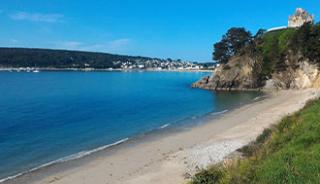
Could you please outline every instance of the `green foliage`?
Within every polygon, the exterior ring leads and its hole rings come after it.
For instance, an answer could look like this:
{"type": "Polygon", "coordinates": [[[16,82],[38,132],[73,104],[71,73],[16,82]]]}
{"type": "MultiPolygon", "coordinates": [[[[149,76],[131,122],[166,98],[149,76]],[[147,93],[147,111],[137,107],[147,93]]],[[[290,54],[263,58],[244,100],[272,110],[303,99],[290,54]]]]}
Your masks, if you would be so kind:
{"type": "Polygon", "coordinates": [[[265,130],[263,134],[258,137],[255,143],[241,149],[240,151],[244,152],[246,157],[245,159],[235,161],[231,166],[211,168],[207,171],[203,171],[197,174],[197,178],[207,178],[214,179],[214,181],[204,179],[201,181],[210,181],[201,183],[202,184],[209,184],[221,181],[227,181],[224,183],[241,184],[254,183],[259,184],[282,183],[298,184],[305,183],[319,183],[320,179],[320,118],[319,114],[320,110],[320,100],[315,101],[310,103],[302,110],[295,114],[285,118],[277,125],[270,129],[265,130]],[[217,174],[216,170],[224,171],[223,174],[217,174]]]}
{"type": "Polygon", "coordinates": [[[262,44],[260,45],[262,52],[263,64],[262,71],[259,79],[263,81],[271,78],[271,74],[278,68],[279,69],[284,64],[283,61],[283,57],[287,51],[290,41],[294,35],[295,31],[295,29],[283,29],[285,30],[280,30],[269,32],[264,34],[262,38],[262,44]]]}
{"type": "Polygon", "coordinates": [[[135,57],[122,55],[118,55],[102,53],[89,52],[75,51],[57,50],[43,49],[34,49],[12,48],[0,48],[0,67],[43,67],[66,68],[84,68],[89,65],[89,67],[100,69],[101,68],[120,68],[122,63],[123,62],[139,60],[144,61],[152,58],[142,57],[135,57]]]}
{"type": "Polygon", "coordinates": [[[320,64],[320,23],[316,24],[308,23],[299,28],[291,28],[267,32],[261,28],[253,38],[250,33],[243,28],[232,28],[223,36],[222,40],[214,45],[214,59],[224,64],[227,64],[231,57],[235,56],[246,55],[252,58],[256,61],[253,75],[257,87],[263,86],[268,79],[272,78],[272,74],[286,70],[288,65],[297,67],[298,63],[293,63],[298,61],[302,58],[320,64]],[[296,60],[285,62],[289,57],[287,56],[294,56],[290,58],[297,58],[296,60]]]}
{"type": "Polygon", "coordinates": [[[244,28],[230,28],[224,36],[223,34],[222,40],[214,45],[213,59],[221,63],[227,63],[230,58],[240,52],[242,48],[248,44],[249,44],[252,39],[252,36],[250,32],[245,30],[244,28]]]}
{"type": "Polygon", "coordinates": [[[262,144],[266,143],[268,139],[269,139],[272,134],[272,129],[271,129],[267,128],[269,129],[265,129],[261,135],[259,135],[254,143],[247,145],[238,150],[239,151],[246,157],[250,157],[254,155],[262,144]]]}
{"type": "Polygon", "coordinates": [[[280,53],[284,52],[287,48],[289,44],[290,41],[294,35],[295,31],[295,29],[289,28],[290,29],[286,29],[269,32],[264,34],[263,37],[263,53],[266,54],[270,53],[270,52],[275,49],[273,47],[276,43],[278,46],[276,47],[280,48],[280,53]]]}
{"type": "Polygon", "coordinates": [[[320,118],[318,115],[320,111],[320,101],[318,100],[310,105],[300,112],[283,120],[277,127],[276,131],[272,134],[272,139],[269,144],[264,145],[262,146],[270,152],[261,152],[261,159],[251,164],[257,168],[256,172],[252,173],[254,183],[270,183],[274,182],[279,183],[317,183],[320,179],[320,122],[320,118]]]}
{"type": "Polygon", "coordinates": [[[290,48],[296,52],[301,51],[304,56],[308,58],[312,61],[314,61],[318,63],[320,62],[320,25],[319,23],[314,25],[314,24],[309,23],[302,26],[293,36],[293,38],[290,45],[290,48]]]}
{"type": "Polygon", "coordinates": [[[295,29],[287,29],[283,31],[282,32],[279,36],[279,40],[278,44],[279,44],[280,53],[284,53],[288,47],[290,42],[294,35],[296,31],[295,29]]]}
{"type": "Polygon", "coordinates": [[[224,184],[228,183],[227,171],[224,168],[220,167],[213,167],[207,170],[203,170],[197,174],[196,174],[192,180],[192,184],[224,184]]]}
{"type": "Polygon", "coordinates": [[[272,132],[272,130],[268,128],[269,129],[265,129],[262,134],[258,136],[256,140],[256,144],[261,144],[265,143],[267,139],[271,136],[272,132]]]}

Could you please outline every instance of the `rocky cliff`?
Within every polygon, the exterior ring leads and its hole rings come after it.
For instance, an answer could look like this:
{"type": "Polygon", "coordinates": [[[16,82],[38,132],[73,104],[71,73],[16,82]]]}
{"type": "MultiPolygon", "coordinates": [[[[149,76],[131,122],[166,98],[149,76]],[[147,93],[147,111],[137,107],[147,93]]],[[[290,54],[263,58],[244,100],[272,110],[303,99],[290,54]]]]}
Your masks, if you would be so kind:
{"type": "Polygon", "coordinates": [[[238,42],[243,38],[243,34],[237,34],[243,29],[238,29],[233,28],[224,35],[222,40],[215,44],[214,56],[220,60],[220,66],[216,68],[212,75],[204,78],[191,85],[196,88],[201,88],[213,90],[250,90],[273,89],[293,89],[316,88],[320,87],[320,23],[315,24],[311,23],[305,23],[302,27],[279,30],[267,32],[263,31],[259,31],[256,35],[244,40],[244,44],[238,42]],[[243,45],[235,50],[234,48],[239,45],[243,45]]]}
{"type": "Polygon", "coordinates": [[[295,55],[287,55],[285,60],[283,61],[285,64],[285,68],[281,71],[274,72],[272,75],[272,78],[267,81],[267,85],[263,87],[267,89],[273,88],[278,89],[303,89],[308,88],[319,87],[320,77],[319,67],[318,64],[306,58],[301,55],[293,54],[295,55]]]}
{"type": "Polygon", "coordinates": [[[221,65],[217,67],[211,76],[207,76],[191,85],[196,88],[201,88],[211,90],[224,91],[241,90],[239,91],[248,90],[262,90],[285,89],[295,89],[316,88],[320,88],[320,72],[318,63],[311,61],[300,54],[295,54],[291,53],[286,55],[281,66],[276,66],[270,77],[262,81],[260,81],[259,75],[262,73],[263,61],[249,56],[238,56],[234,57],[226,64],[221,65]]]}
{"type": "Polygon", "coordinates": [[[216,68],[212,76],[208,76],[193,84],[193,87],[206,89],[213,90],[251,90],[259,88],[257,76],[255,75],[256,71],[254,70],[258,70],[259,62],[252,57],[246,56],[238,56],[230,59],[228,63],[220,66],[216,68]]]}

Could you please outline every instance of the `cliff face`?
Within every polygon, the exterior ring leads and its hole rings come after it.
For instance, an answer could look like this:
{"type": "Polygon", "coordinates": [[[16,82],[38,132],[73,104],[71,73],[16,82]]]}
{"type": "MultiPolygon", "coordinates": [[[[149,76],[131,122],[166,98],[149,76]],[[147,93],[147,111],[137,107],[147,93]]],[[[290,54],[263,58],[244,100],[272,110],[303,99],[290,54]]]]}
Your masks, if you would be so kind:
{"type": "Polygon", "coordinates": [[[315,64],[310,63],[308,60],[304,60],[300,62],[299,61],[298,66],[291,67],[293,66],[288,66],[285,71],[274,73],[271,79],[266,82],[270,85],[265,86],[266,89],[270,88],[281,89],[302,89],[311,88],[315,87],[316,88],[320,87],[320,78],[318,66],[315,64]]]}
{"type": "MultiPolygon", "coordinates": [[[[255,36],[252,36],[248,39],[243,39],[243,30],[240,28],[232,28],[223,36],[221,41],[215,44],[213,53],[215,60],[222,64],[214,71],[212,76],[203,79],[193,84],[193,87],[215,90],[249,90],[272,89],[299,89],[320,87],[320,23],[315,24],[311,23],[305,23],[300,27],[269,31],[259,30],[255,36]]],[[[299,16],[305,15],[307,13],[299,12],[299,16]]]]}
{"type": "Polygon", "coordinates": [[[262,86],[266,89],[298,89],[315,88],[320,87],[320,77],[319,66],[317,62],[311,61],[305,57],[300,52],[296,53],[292,52],[293,51],[288,51],[283,60],[281,60],[282,66],[279,68],[276,67],[272,75],[271,79],[267,80],[265,86],[262,86]]]}
{"type": "Polygon", "coordinates": [[[216,68],[213,75],[209,77],[209,76],[204,78],[197,82],[193,84],[193,87],[214,90],[249,90],[257,88],[259,86],[257,80],[256,73],[255,69],[258,69],[258,61],[251,57],[245,55],[231,58],[229,62],[216,68]]]}
{"type": "Polygon", "coordinates": [[[285,56],[285,60],[282,63],[281,67],[279,66],[275,67],[271,77],[261,82],[259,76],[262,70],[262,63],[261,58],[255,58],[247,56],[237,56],[232,58],[227,64],[219,66],[213,73],[212,76],[206,77],[193,84],[193,87],[219,91],[220,90],[226,91],[233,90],[259,90],[263,89],[267,90],[280,89],[295,89],[316,88],[320,87],[320,73],[318,64],[315,63],[305,58],[300,54],[295,54],[291,52],[285,56]]]}

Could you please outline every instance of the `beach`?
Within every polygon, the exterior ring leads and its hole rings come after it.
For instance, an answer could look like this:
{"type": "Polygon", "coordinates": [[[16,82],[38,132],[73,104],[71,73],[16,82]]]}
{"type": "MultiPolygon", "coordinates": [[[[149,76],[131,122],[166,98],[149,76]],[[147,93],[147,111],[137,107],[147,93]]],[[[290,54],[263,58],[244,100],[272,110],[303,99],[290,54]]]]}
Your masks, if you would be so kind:
{"type": "Polygon", "coordinates": [[[91,183],[100,184],[165,184],[173,184],[184,183],[188,181],[189,176],[193,175],[197,170],[222,161],[229,155],[233,153],[238,149],[254,140],[263,130],[280,121],[282,117],[295,112],[302,108],[308,101],[319,96],[319,91],[314,89],[308,89],[306,90],[297,90],[270,92],[266,99],[254,102],[243,106],[228,112],[204,124],[179,131],[168,132],[146,137],[135,141],[129,141],[109,149],[103,150],[83,158],[67,162],[60,163],[31,172],[11,180],[8,180],[3,183],[64,184],[87,184],[91,183]]]}

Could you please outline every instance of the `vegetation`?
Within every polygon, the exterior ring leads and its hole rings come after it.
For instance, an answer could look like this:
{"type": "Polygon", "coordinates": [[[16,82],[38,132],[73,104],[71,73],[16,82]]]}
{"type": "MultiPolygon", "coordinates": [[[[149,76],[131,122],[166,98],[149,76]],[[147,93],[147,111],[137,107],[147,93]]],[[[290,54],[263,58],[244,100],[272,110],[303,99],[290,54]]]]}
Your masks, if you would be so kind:
{"type": "Polygon", "coordinates": [[[125,61],[129,59],[134,59],[134,58],[127,56],[114,55],[110,54],[96,53],[85,52],[71,51],[58,50],[40,49],[31,49],[9,48],[0,48],[0,67],[44,67],[67,68],[84,68],[89,65],[96,68],[120,68],[120,63],[116,64],[111,61],[125,61]]]}
{"type": "Polygon", "coordinates": [[[308,60],[315,63],[320,64],[320,24],[307,23],[299,28],[291,28],[279,30],[276,30],[268,32],[262,29],[259,30],[256,35],[252,36],[251,33],[243,28],[232,28],[223,36],[222,40],[215,44],[213,55],[215,60],[222,64],[228,64],[229,58],[246,55],[255,60],[254,73],[254,79],[256,86],[254,87],[264,86],[266,80],[272,78],[272,73],[280,72],[287,69],[290,64],[293,69],[300,64],[298,62],[302,60],[308,60]],[[291,59],[289,63],[285,61],[289,58],[287,57],[297,58],[293,60],[291,59]]]}
{"type": "Polygon", "coordinates": [[[12,48],[0,48],[0,68],[11,68],[26,67],[49,68],[90,68],[101,69],[112,68],[114,69],[121,68],[122,65],[131,66],[136,68],[142,65],[146,67],[153,68],[161,67],[166,70],[170,62],[170,67],[176,67],[191,65],[191,64],[200,65],[204,67],[209,66],[213,66],[208,63],[206,64],[202,64],[180,61],[182,60],[163,59],[135,56],[130,56],[101,53],[92,52],[72,51],[62,50],[40,49],[12,48]],[[160,64],[165,63],[165,66],[160,64]]]}
{"type": "Polygon", "coordinates": [[[277,125],[264,131],[257,139],[254,143],[239,150],[246,157],[241,159],[235,160],[231,163],[226,165],[218,165],[202,171],[193,177],[191,184],[246,184],[251,183],[262,184],[285,183],[295,184],[308,183],[319,183],[320,179],[320,118],[319,114],[320,110],[320,99],[310,103],[303,109],[299,112],[285,118],[277,125]]]}
{"type": "Polygon", "coordinates": [[[223,34],[222,40],[214,45],[214,50],[213,56],[214,60],[215,60],[221,63],[227,63],[229,59],[239,53],[241,49],[247,45],[252,39],[251,33],[243,28],[232,28],[228,30],[228,31],[224,36],[223,34]]]}
{"type": "Polygon", "coordinates": [[[281,64],[284,64],[283,60],[288,50],[289,43],[293,36],[296,30],[294,29],[283,29],[285,30],[280,30],[266,33],[261,37],[262,41],[262,44],[257,47],[260,51],[259,55],[260,53],[262,56],[262,61],[263,65],[260,77],[260,81],[263,81],[268,79],[271,78],[271,74],[276,71],[278,71],[286,67],[281,64]]]}
{"type": "Polygon", "coordinates": [[[305,56],[312,61],[319,63],[320,63],[320,23],[316,24],[306,24],[299,29],[294,35],[290,43],[290,48],[294,50],[296,52],[300,51],[305,56]]]}

